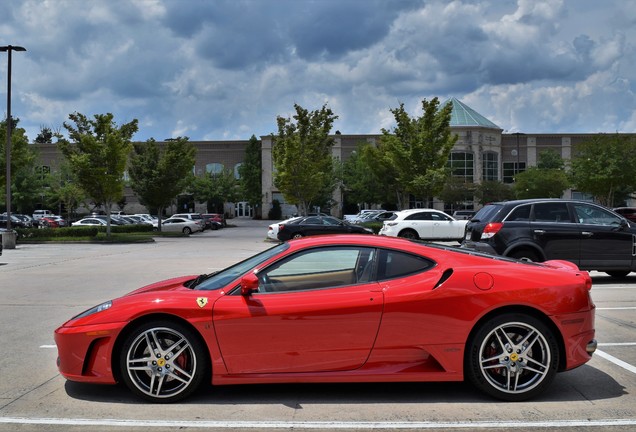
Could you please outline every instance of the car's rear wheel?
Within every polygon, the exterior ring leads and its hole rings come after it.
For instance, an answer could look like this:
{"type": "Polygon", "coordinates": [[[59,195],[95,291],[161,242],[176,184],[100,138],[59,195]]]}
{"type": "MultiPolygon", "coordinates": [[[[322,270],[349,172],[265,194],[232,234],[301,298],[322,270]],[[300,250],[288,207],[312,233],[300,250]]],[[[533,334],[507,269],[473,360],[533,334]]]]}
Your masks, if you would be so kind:
{"type": "Polygon", "coordinates": [[[610,276],[614,278],[624,278],[631,272],[629,271],[607,271],[606,273],[610,276]]]}
{"type": "Polygon", "coordinates": [[[120,356],[120,368],[123,381],[132,392],[145,399],[154,402],[166,403],[178,401],[192,394],[202,383],[207,367],[207,359],[202,344],[192,330],[179,323],[167,321],[155,321],[141,325],[131,332],[123,344],[120,356]]]}
{"type": "Polygon", "coordinates": [[[522,249],[516,251],[509,255],[512,258],[528,261],[536,262],[540,262],[541,260],[539,256],[536,252],[529,249],[522,249]]]}
{"type": "Polygon", "coordinates": [[[184,235],[190,235],[192,232],[192,230],[188,227],[184,227],[182,231],[184,235]]]}
{"type": "Polygon", "coordinates": [[[469,341],[466,353],[466,375],[477,388],[492,396],[505,401],[522,401],[533,397],[540,393],[550,384],[556,373],[559,362],[559,352],[556,339],[552,331],[541,321],[529,315],[508,313],[495,317],[485,323],[469,341]]]}
{"type": "Polygon", "coordinates": [[[296,233],[292,235],[292,239],[299,239],[303,237],[303,234],[301,233],[296,233]]]}
{"type": "Polygon", "coordinates": [[[419,237],[416,231],[410,229],[406,229],[399,232],[398,237],[415,240],[419,239],[419,237]]]}

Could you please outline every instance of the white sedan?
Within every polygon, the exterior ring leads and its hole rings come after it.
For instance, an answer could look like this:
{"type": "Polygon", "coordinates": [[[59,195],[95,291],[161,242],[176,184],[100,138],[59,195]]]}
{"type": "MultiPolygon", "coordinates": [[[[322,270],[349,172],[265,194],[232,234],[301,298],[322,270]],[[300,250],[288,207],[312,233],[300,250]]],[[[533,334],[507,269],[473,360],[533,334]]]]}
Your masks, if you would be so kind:
{"type": "Polygon", "coordinates": [[[457,241],[461,242],[464,237],[467,220],[457,220],[451,216],[441,211],[432,209],[411,209],[396,212],[394,217],[384,222],[379,234],[382,235],[415,239],[430,240],[457,241]]]}
{"type": "Polygon", "coordinates": [[[162,232],[181,232],[184,234],[188,235],[194,232],[202,231],[202,227],[198,223],[193,220],[182,218],[178,218],[172,217],[165,220],[161,222],[161,228],[162,232]]]}
{"type": "Polygon", "coordinates": [[[107,224],[105,220],[98,218],[94,218],[89,217],[78,220],[70,225],[74,226],[106,226],[107,224]]]}
{"type": "Polygon", "coordinates": [[[298,217],[293,217],[282,221],[271,224],[268,227],[268,231],[267,235],[268,239],[276,241],[279,241],[278,237],[279,225],[287,223],[296,219],[298,219],[298,217]]]}

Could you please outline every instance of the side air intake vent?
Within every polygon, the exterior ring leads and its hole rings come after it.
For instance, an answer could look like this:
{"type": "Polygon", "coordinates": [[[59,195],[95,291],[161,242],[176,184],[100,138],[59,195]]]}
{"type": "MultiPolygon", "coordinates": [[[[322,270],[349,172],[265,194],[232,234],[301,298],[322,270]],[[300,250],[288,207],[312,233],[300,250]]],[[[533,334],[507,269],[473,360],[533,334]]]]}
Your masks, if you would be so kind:
{"type": "Polygon", "coordinates": [[[448,280],[453,273],[453,269],[448,269],[444,271],[439,281],[437,282],[433,288],[434,289],[438,288],[440,286],[447,280],[448,280]]]}

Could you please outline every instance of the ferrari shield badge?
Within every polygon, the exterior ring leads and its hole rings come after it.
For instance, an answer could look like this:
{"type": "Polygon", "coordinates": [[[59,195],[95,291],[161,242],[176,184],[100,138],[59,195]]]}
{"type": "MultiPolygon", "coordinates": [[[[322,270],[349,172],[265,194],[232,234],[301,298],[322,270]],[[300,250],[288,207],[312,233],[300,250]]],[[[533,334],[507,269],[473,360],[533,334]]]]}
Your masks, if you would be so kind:
{"type": "Polygon", "coordinates": [[[208,300],[208,298],[206,297],[198,297],[196,301],[199,307],[202,308],[207,304],[208,300]]]}

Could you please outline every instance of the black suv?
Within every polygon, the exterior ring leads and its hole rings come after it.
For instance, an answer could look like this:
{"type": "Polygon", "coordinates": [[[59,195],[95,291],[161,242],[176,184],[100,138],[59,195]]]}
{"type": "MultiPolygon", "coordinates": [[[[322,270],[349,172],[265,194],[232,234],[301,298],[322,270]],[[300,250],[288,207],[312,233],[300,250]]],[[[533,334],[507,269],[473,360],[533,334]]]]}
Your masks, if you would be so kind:
{"type": "Polygon", "coordinates": [[[462,247],[532,261],[543,261],[557,259],[570,261],[578,265],[580,269],[603,271],[614,277],[623,277],[632,271],[636,271],[636,227],[618,214],[602,206],[584,201],[553,199],[530,199],[487,204],[468,222],[462,247]]]}

